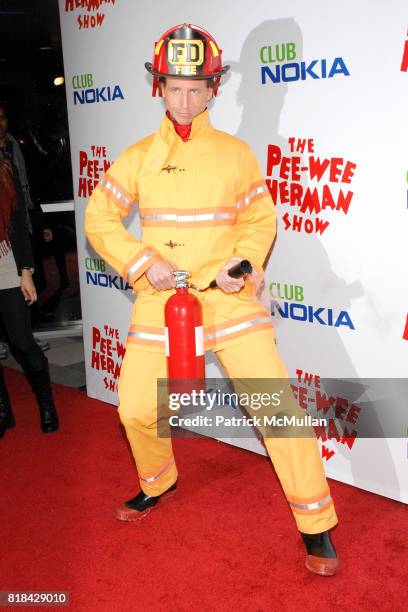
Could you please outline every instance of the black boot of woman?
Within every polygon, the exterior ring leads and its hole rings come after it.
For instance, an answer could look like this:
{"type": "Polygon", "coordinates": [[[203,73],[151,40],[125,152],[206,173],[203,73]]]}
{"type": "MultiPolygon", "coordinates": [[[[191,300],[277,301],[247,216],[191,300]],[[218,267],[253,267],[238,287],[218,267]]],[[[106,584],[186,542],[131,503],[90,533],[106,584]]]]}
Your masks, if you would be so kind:
{"type": "Polygon", "coordinates": [[[4,375],[4,369],[0,363],[0,438],[2,438],[7,429],[9,429],[15,426],[15,419],[12,410],[9,396],[4,375]]]}
{"type": "Polygon", "coordinates": [[[59,421],[53,397],[49,371],[48,362],[46,361],[42,369],[34,371],[32,370],[26,370],[27,377],[31,385],[33,391],[36,397],[37,403],[39,408],[41,429],[46,433],[57,431],[59,428],[59,421]]]}

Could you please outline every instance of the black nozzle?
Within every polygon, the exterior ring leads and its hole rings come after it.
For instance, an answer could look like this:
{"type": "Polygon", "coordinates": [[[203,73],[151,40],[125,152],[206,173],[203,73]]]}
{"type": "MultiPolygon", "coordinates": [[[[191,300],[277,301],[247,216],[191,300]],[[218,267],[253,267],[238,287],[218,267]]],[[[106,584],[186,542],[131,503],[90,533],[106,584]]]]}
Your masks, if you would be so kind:
{"type": "MultiPolygon", "coordinates": [[[[228,275],[234,278],[240,278],[246,274],[252,273],[253,269],[251,264],[249,260],[242,260],[241,262],[234,266],[228,271],[228,275]]],[[[215,279],[210,283],[209,287],[212,288],[218,287],[215,279]]]]}

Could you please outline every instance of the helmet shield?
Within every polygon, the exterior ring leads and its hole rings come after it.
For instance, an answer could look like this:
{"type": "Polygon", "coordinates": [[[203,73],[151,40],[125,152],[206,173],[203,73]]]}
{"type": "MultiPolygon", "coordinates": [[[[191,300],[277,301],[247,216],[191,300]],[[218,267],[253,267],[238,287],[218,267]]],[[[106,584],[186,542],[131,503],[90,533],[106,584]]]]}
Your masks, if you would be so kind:
{"type": "Polygon", "coordinates": [[[159,41],[155,45],[153,59],[153,63],[146,63],[144,67],[154,76],[153,85],[153,95],[155,95],[158,88],[158,77],[170,76],[191,79],[213,79],[215,84],[214,91],[215,96],[221,76],[228,70],[229,66],[223,67],[221,57],[222,51],[210,34],[200,27],[190,24],[183,24],[174,27],[163,34],[159,41]]]}

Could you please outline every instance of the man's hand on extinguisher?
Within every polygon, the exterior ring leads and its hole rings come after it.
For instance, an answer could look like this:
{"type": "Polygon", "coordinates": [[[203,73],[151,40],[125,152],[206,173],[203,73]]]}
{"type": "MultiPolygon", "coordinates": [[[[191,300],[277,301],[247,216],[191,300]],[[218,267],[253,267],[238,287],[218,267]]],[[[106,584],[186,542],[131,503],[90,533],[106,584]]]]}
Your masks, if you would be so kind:
{"type": "Polygon", "coordinates": [[[239,263],[244,261],[243,258],[235,257],[230,259],[224,267],[217,273],[216,282],[217,286],[227,293],[239,292],[243,287],[246,282],[252,286],[254,295],[256,296],[263,282],[261,275],[255,267],[252,267],[252,271],[251,273],[237,279],[230,277],[228,271],[239,263]]]}
{"type": "Polygon", "coordinates": [[[175,278],[173,274],[173,271],[177,270],[177,267],[172,263],[166,260],[162,259],[153,264],[145,273],[147,278],[152,286],[157,290],[165,290],[175,288],[175,278]]]}
{"type": "Polygon", "coordinates": [[[243,258],[235,257],[229,260],[225,265],[217,274],[216,279],[216,283],[219,288],[226,293],[237,293],[243,288],[245,283],[243,278],[233,278],[228,275],[228,271],[237,264],[241,262],[243,258]]]}

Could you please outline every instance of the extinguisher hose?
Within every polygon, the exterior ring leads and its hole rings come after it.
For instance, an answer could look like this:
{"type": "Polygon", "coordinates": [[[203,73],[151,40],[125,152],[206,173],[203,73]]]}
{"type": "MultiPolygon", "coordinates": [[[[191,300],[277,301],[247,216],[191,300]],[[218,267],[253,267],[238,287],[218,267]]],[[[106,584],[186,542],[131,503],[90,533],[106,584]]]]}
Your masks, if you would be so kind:
{"type": "MultiPolygon", "coordinates": [[[[233,278],[241,278],[246,274],[250,274],[253,270],[252,266],[249,260],[242,260],[242,261],[228,270],[228,275],[233,278]]],[[[209,285],[209,288],[216,288],[217,286],[216,280],[214,278],[209,285]]]]}

